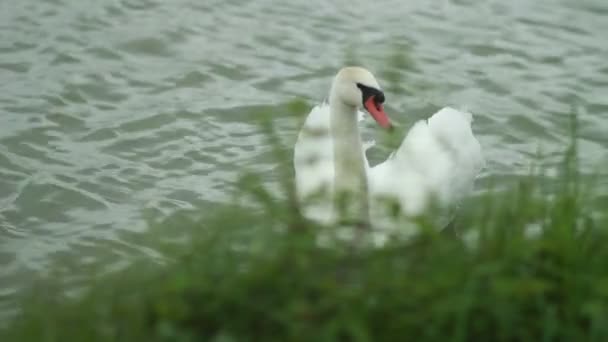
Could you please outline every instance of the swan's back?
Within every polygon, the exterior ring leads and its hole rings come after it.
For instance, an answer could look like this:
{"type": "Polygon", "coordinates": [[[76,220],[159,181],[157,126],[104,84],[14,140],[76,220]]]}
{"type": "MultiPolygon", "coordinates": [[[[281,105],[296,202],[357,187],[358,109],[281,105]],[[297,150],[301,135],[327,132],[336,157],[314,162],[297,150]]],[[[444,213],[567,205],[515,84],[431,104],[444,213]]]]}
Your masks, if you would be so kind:
{"type": "Polygon", "coordinates": [[[408,133],[398,150],[385,161],[370,170],[369,183],[373,196],[382,196],[397,199],[404,214],[414,216],[424,214],[433,200],[440,206],[452,206],[472,190],[473,183],[483,164],[480,145],[473,135],[471,128],[472,117],[470,113],[462,112],[448,107],[441,110],[425,121],[418,121],[408,133]]]}
{"type": "Polygon", "coordinates": [[[453,200],[459,200],[473,190],[473,184],[484,165],[484,161],[479,141],[474,137],[471,126],[473,119],[471,113],[460,111],[447,106],[434,115],[428,120],[428,124],[434,135],[447,151],[448,150],[453,159],[452,181],[450,183],[450,193],[454,196],[453,200]]]}

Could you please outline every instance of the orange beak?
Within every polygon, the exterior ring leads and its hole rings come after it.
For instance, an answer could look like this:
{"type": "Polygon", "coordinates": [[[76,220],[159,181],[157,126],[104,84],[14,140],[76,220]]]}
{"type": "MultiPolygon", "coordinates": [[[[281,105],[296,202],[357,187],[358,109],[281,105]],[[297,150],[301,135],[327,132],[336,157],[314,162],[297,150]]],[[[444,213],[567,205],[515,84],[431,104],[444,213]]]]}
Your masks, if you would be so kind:
{"type": "Polygon", "coordinates": [[[391,129],[392,125],[387,115],[384,111],[382,104],[376,104],[374,100],[374,96],[370,96],[364,104],[366,109],[380,126],[386,129],[391,129]]]}

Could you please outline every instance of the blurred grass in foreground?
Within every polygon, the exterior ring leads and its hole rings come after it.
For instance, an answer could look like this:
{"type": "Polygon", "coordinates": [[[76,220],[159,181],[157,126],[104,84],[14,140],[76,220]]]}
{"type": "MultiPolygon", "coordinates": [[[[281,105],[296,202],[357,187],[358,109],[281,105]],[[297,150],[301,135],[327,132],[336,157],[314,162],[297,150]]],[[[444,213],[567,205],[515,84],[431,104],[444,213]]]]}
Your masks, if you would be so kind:
{"type": "MultiPolygon", "coordinates": [[[[576,144],[566,151],[561,175],[547,187],[547,179],[533,175],[522,180],[509,191],[487,193],[464,209],[459,220],[459,237],[427,231],[408,241],[393,240],[382,248],[357,249],[338,241],[333,248],[320,248],[316,242],[316,234],[320,228],[301,217],[293,200],[290,145],[284,147],[267,119],[262,126],[277,158],[277,174],[283,191],[278,196],[267,190],[255,174],[244,177],[232,205],[216,207],[212,216],[200,217],[178,213],[152,229],[158,231],[178,229],[188,234],[189,240],[164,249],[168,262],[164,265],[136,264],[124,271],[98,278],[84,296],[69,298],[50,281],[39,284],[24,304],[24,311],[0,337],[1,341],[154,341],[331,340],[375,341],[382,340],[450,341],[491,340],[608,340],[608,248],[607,215],[593,209],[593,187],[586,187],[576,168],[576,144]],[[255,206],[238,204],[253,202],[255,206]]],[[[304,109],[295,103],[291,108],[296,112],[304,109]]]]}

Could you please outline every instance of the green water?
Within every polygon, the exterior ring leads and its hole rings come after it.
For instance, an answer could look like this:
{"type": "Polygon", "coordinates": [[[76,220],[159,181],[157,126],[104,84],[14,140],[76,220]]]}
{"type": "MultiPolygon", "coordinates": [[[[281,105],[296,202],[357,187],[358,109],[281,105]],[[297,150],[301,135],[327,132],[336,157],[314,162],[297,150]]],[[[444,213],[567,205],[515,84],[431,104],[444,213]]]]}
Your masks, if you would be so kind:
{"type": "MultiPolygon", "coordinates": [[[[406,127],[444,105],[463,107],[475,113],[474,129],[489,162],[478,187],[480,192],[489,178],[505,183],[525,173],[540,148],[549,176],[568,140],[569,112],[579,113],[581,167],[585,173],[600,173],[599,184],[608,193],[606,166],[608,162],[608,3],[602,0],[474,1],[290,1],[136,1],[26,0],[0,5],[0,314],[16,311],[15,296],[39,275],[48,275],[50,271],[69,276],[75,290],[84,280],[84,269],[105,272],[121,268],[134,258],[159,256],[157,251],[131,237],[146,228],[145,218],[161,218],[178,209],[206,210],[212,204],[225,202],[241,168],[271,170],[267,146],[253,123],[260,110],[273,111],[285,137],[296,137],[297,123],[283,112],[293,98],[304,98],[311,104],[324,99],[333,74],[348,61],[356,61],[375,71],[386,86],[389,115],[406,127]]],[[[382,147],[371,154],[377,159],[386,155],[382,147]]],[[[369,123],[365,134],[374,135],[374,127],[369,123]]]]}

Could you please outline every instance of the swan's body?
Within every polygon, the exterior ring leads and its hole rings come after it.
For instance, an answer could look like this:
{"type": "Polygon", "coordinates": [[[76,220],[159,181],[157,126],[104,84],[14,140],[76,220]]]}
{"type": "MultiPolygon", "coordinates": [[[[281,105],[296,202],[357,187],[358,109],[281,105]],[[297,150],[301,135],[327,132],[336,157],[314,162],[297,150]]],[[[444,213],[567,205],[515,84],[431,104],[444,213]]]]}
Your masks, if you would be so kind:
{"type": "Polygon", "coordinates": [[[408,133],[399,148],[384,162],[372,167],[368,163],[359,133],[358,122],[362,114],[359,109],[364,102],[364,106],[382,126],[389,127],[390,123],[385,116],[380,102],[369,108],[364,90],[374,87],[380,95],[381,91],[371,73],[361,68],[344,68],[336,77],[332,86],[329,103],[314,107],[307,118],[295,144],[294,161],[297,194],[303,205],[303,212],[308,218],[327,224],[343,219],[344,212],[338,210],[336,202],[337,193],[344,191],[349,192],[356,199],[346,211],[353,218],[371,222],[373,226],[386,224],[387,212],[382,200],[387,199],[397,204],[402,217],[414,217],[425,215],[431,206],[448,209],[458,204],[459,200],[472,190],[473,183],[483,164],[480,145],[473,135],[471,128],[472,115],[448,107],[440,110],[428,119],[417,122],[408,133]],[[358,94],[354,88],[362,83],[366,85],[358,94]]]}

